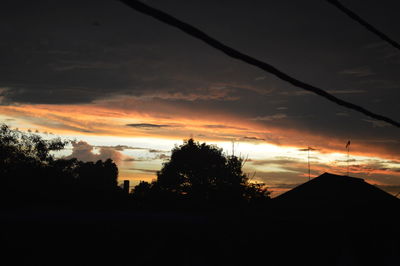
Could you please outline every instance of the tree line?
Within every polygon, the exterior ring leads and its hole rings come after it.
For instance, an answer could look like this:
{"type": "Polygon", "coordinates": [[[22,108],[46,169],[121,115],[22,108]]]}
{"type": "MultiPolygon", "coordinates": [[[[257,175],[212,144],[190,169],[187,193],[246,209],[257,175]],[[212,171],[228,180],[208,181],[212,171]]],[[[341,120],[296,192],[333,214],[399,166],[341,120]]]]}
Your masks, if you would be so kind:
{"type": "Polygon", "coordinates": [[[110,205],[122,203],[134,206],[167,206],[186,205],[190,206],[225,205],[233,206],[251,204],[264,202],[269,199],[269,193],[262,184],[251,183],[248,177],[242,170],[243,160],[235,156],[227,156],[216,146],[197,142],[192,139],[187,140],[181,145],[176,147],[172,150],[170,160],[165,162],[162,167],[157,173],[157,179],[151,182],[142,181],[127,195],[118,184],[118,166],[110,159],[93,162],[86,162],[76,159],[56,158],[53,153],[62,150],[70,143],[59,138],[45,139],[38,134],[22,132],[11,128],[5,124],[0,126],[0,198],[2,207],[8,206],[30,204],[67,204],[73,202],[80,204],[110,205]]]}

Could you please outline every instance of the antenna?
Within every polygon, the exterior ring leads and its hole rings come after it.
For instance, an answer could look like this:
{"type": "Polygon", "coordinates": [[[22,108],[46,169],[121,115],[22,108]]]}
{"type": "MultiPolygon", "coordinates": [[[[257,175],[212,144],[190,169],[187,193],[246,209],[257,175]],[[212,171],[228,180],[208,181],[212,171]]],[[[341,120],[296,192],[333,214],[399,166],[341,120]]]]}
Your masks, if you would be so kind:
{"type": "Polygon", "coordinates": [[[235,154],[234,151],[235,141],[233,138],[232,143],[232,156],[236,155],[235,154]]]}
{"type": "Polygon", "coordinates": [[[349,140],[346,145],[347,153],[347,176],[349,176],[349,163],[350,159],[349,158],[350,144],[351,144],[350,140],[349,140]]]}
{"type": "Polygon", "coordinates": [[[310,151],[315,150],[317,150],[309,146],[308,147],[303,149],[299,149],[299,151],[307,151],[308,167],[308,177],[309,179],[308,178],[309,182],[311,178],[310,161],[310,151]]]}
{"type": "Polygon", "coordinates": [[[349,147],[347,150],[347,176],[349,176],[349,147]]]}

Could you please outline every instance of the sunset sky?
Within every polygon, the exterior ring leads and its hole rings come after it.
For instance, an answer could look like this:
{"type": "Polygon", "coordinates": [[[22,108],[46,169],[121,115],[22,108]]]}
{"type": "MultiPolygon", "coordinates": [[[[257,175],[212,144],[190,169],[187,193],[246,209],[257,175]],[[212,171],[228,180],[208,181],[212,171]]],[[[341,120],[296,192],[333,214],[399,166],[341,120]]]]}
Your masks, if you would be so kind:
{"type": "MultiPolygon", "coordinates": [[[[349,164],[350,175],[362,178],[394,194],[400,193],[400,129],[349,110],[288,84],[265,72],[230,58],[181,32],[133,10],[118,1],[85,0],[31,1],[5,0],[0,11],[0,122],[22,130],[36,130],[46,137],[60,136],[75,141],[57,156],[74,157],[87,161],[111,158],[119,165],[120,180],[130,179],[134,185],[140,180],[153,180],[174,146],[191,137],[198,141],[219,145],[227,155],[235,154],[247,159],[244,168],[253,181],[264,182],[276,194],[308,180],[307,152],[301,149],[311,146],[310,159],[312,177],[327,172],[347,174],[347,141],[351,139],[349,164]]],[[[400,52],[367,31],[325,1],[317,0],[232,1],[148,0],[144,2],[167,12],[201,29],[222,42],[274,66],[296,78],[324,89],[336,96],[400,121],[400,52]]],[[[342,0],[344,4],[396,40],[400,42],[400,2],[396,0],[373,1],[357,0],[342,0]]]]}

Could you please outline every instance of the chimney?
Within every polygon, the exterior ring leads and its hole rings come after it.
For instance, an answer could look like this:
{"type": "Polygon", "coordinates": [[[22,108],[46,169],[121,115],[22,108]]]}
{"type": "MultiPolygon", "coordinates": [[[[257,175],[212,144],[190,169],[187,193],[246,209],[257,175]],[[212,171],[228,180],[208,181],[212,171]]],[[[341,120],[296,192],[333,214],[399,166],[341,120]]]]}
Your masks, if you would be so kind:
{"type": "Polygon", "coordinates": [[[128,180],[124,180],[123,183],[123,191],[127,194],[129,194],[130,181],[128,180]]]}

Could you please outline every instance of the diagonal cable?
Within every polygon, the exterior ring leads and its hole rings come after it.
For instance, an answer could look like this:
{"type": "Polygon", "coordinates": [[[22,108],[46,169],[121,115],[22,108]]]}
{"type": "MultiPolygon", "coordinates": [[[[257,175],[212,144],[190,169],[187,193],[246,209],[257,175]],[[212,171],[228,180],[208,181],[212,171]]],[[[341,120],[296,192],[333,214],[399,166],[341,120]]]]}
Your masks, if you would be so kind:
{"type": "Polygon", "coordinates": [[[400,123],[388,117],[374,113],[361,106],[352,103],[341,99],[329,93],[324,90],[296,79],[281,71],[269,64],[252,57],[236,50],[226,45],[211,37],[204,32],[160,10],[156,9],[136,0],[119,0],[139,12],[148,15],[169,25],[179,29],[193,37],[201,40],[207,44],[231,57],[257,67],[276,76],[281,79],[295,86],[316,94],[328,100],[337,104],[364,114],[365,115],[378,120],[386,122],[396,127],[400,127],[400,123]]]}
{"type": "Polygon", "coordinates": [[[382,32],[372,25],[348,8],[346,7],[337,0],[328,0],[326,1],[333,5],[344,13],[349,17],[357,22],[367,29],[369,31],[373,33],[379,37],[383,40],[387,42],[391,45],[399,50],[400,50],[400,44],[394,40],[384,33],[382,32]]]}

